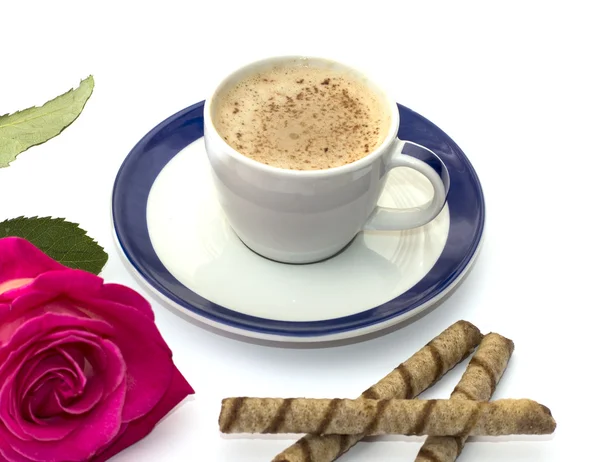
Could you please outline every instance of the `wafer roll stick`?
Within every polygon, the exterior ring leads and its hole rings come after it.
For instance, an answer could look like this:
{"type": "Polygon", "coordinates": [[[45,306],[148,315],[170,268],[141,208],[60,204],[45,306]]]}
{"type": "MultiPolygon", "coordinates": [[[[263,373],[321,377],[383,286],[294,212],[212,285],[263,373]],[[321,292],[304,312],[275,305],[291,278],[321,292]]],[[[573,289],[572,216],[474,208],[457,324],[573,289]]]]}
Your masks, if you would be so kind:
{"type": "MultiPolygon", "coordinates": [[[[482,336],[478,328],[469,322],[462,320],[450,326],[412,356],[393,370],[373,386],[363,392],[360,398],[375,399],[400,398],[409,399],[415,397],[440,379],[445,373],[467,357],[480,343],[482,336]]],[[[363,435],[330,435],[326,436],[306,435],[274,458],[272,462],[332,462],[362,439],[363,435]]]]}
{"type": "Polygon", "coordinates": [[[367,435],[395,434],[408,435],[458,436],[463,435],[493,436],[522,434],[535,435],[552,433],[556,425],[548,408],[534,401],[526,399],[506,399],[489,402],[480,402],[469,400],[434,400],[402,399],[380,400],[360,399],[354,400],[344,399],[272,398],[229,398],[223,400],[220,421],[221,430],[230,433],[293,433],[367,435]],[[236,418],[232,423],[230,417],[235,411],[236,418]]]}
{"type": "MultiPolygon", "coordinates": [[[[463,360],[479,345],[482,336],[478,328],[469,322],[461,320],[450,326],[407,360],[362,394],[361,398],[379,399],[384,398],[413,398],[433,384],[458,363],[463,360]]],[[[274,458],[273,462],[332,462],[358,442],[362,437],[358,435],[336,435],[322,436],[306,435],[274,458]]]]}
{"type": "MultiPolygon", "coordinates": [[[[478,401],[488,401],[491,397],[508,364],[510,358],[514,349],[514,345],[512,341],[496,333],[490,333],[483,337],[481,342],[461,379],[449,398],[457,401],[463,399],[478,401]]],[[[441,436],[429,436],[420,450],[416,458],[416,462],[454,462],[460,455],[468,436],[451,437],[441,436]]]]}

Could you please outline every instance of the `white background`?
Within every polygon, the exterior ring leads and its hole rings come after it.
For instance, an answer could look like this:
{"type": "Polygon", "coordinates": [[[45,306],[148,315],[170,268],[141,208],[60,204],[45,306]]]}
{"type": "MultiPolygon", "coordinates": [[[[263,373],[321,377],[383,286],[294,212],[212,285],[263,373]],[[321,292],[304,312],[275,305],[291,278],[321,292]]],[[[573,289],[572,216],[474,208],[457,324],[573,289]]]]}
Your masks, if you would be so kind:
{"type": "MultiPolygon", "coordinates": [[[[220,401],[225,396],[355,397],[457,319],[468,319],[486,332],[493,330],[513,339],[517,350],[494,397],[531,397],[551,407],[559,426],[553,436],[479,439],[467,446],[460,461],[568,461],[590,453],[595,442],[600,399],[593,374],[598,364],[598,210],[600,70],[600,27],[596,1],[533,2],[325,1],[241,1],[87,2],[0,0],[0,113],[40,104],[78,84],[80,79],[93,73],[97,88],[80,118],[60,136],[21,155],[9,168],[0,170],[0,220],[21,215],[60,216],[79,223],[110,253],[103,277],[142,290],[120,258],[112,239],[109,206],[114,176],[127,153],[146,132],[172,113],[205,98],[221,77],[246,61],[279,54],[317,54],[364,67],[400,102],[431,119],[463,148],[480,176],[487,200],[486,240],[471,274],[452,296],[438,308],[390,333],[358,343],[318,349],[264,346],[224,337],[183,319],[154,300],[158,326],[174,352],[175,362],[198,392],[164,420],[148,438],[115,457],[114,461],[267,461],[294,441],[286,437],[241,438],[220,436],[217,424],[220,401]]],[[[387,437],[358,445],[342,458],[346,461],[413,461],[422,438],[387,437]]],[[[464,363],[422,396],[446,398],[464,370],[464,363]]]]}

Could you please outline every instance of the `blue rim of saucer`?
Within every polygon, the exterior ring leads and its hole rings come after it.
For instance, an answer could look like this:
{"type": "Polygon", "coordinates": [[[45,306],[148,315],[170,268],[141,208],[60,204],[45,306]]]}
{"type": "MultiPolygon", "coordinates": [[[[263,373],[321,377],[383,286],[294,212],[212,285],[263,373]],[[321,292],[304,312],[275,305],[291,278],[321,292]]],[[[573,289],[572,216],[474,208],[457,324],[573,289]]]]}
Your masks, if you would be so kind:
{"type": "Polygon", "coordinates": [[[467,268],[478,248],[483,232],[485,216],[484,196],[476,173],[466,156],[454,141],[433,123],[406,107],[399,105],[400,117],[399,137],[422,145],[434,151],[447,166],[451,183],[447,199],[450,216],[449,234],[443,252],[431,270],[412,288],[386,303],[353,315],[320,321],[296,322],[275,320],[246,315],[211,302],[182,284],[163,265],[151,243],[146,217],[148,196],[156,178],[169,161],[188,145],[204,136],[203,118],[204,100],[182,110],[163,121],[141,139],[125,159],[116,177],[112,197],[112,216],[116,237],[127,259],[142,278],[160,294],[185,309],[219,324],[244,331],[294,338],[309,337],[324,337],[366,328],[402,316],[444,294],[467,268]]]}

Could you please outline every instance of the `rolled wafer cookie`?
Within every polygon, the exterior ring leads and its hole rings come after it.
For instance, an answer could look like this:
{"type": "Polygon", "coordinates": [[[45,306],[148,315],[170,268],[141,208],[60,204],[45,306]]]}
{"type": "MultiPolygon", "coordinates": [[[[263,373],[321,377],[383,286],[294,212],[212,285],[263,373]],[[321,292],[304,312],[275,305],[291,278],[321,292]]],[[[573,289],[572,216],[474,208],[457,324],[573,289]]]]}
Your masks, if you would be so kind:
{"type": "Polygon", "coordinates": [[[344,399],[274,398],[228,398],[223,400],[219,421],[222,432],[231,433],[292,433],[368,435],[396,434],[409,435],[459,436],[466,435],[489,436],[512,435],[536,435],[553,433],[556,424],[548,408],[534,401],[526,399],[506,399],[489,402],[466,400],[434,400],[402,399],[380,400],[360,399],[354,400],[344,399]],[[237,418],[231,420],[233,413],[237,418]]]}
{"type": "MultiPolygon", "coordinates": [[[[408,399],[415,397],[440,379],[445,373],[467,357],[480,343],[482,336],[478,328],[467,321],[460,320],[450,326],[404,362],[398,366],[373,386],[363,392],[360,398],[382,399],[395,397],[408,399]]],[[[330,435],[326,436],[306,435],[274,458],[272,462],[332,462],[363,438],[359,435],[330,435]]]]}
{"type": "MultiPolygon", "coordinates": [[[[514,342],[496,333],[491,333],[484,336],[462,377],[452,393],[450,399],[462,400],[488,401],[491,397],[508,364],[510,358],[514,349],[514,342]]],[[[443,436],[428,436],[415,459],[416,462],[454,462],[460,455],[468,436],[451,437],[443,436]]]]}

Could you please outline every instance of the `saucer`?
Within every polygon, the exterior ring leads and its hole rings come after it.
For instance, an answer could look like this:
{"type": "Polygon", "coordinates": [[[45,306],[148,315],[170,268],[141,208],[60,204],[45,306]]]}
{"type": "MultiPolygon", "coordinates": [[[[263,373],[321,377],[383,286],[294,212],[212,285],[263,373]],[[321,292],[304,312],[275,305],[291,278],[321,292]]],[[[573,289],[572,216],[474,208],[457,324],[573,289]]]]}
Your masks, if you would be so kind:
{"type": "MultiPolygon", "coordinates": [[[[400,138],[424,145],[437,153],[447,166],[451,184],[446,206],[437,218],[421,228],[396,232],[361,232],[342,253],[326,261],[305,265],[289,265],[268,260],[249,250],[230,228],[215,195],[203,140],[203,101],[170,116],[142,138],[125,159],[115,180],[112,201],[112,217],[117,243],[139,279],[160,298],[182,312],[204,323],[228,332],[261,339],[291,342],[310,342],[344,339],[374,332],[401,322],[436,303],[464,277],[480,246],[484,226],[485,208],[482,190],[474,169],[462,151],[444,132],[415,112],[400,105],[400,138]]],[[[432,186],[415,170],[396,168],[390,174],[378,205],[404,208],[422,205],[432,197],[432,186]]]]}

